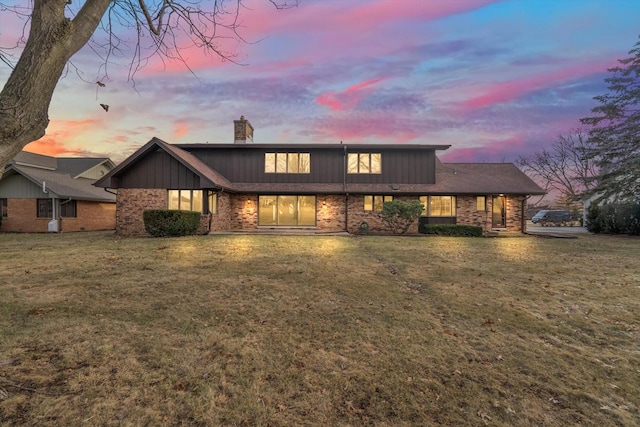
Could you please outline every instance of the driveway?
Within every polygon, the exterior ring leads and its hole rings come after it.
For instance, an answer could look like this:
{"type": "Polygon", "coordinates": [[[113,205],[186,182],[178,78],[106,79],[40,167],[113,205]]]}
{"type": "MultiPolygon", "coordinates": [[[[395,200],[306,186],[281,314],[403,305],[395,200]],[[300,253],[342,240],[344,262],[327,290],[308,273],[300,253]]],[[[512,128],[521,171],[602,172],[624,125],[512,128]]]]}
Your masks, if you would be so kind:
{"type": "Polygon", "coordinates": [[[528,223],[527,226],[527,233],[536,234],[587,234],[588,232],[585,227],[575,226],[569,226],[565,227],[561,226],[538,226],[528,223]]]}

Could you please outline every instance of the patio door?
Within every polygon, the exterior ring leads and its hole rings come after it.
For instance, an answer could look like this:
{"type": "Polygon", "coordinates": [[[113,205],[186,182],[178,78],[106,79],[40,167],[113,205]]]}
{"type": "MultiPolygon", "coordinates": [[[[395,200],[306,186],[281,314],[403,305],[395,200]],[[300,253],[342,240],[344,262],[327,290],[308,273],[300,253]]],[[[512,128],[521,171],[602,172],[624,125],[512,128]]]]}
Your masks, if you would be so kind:
{"type": "Polygon", "coordinates": [[[493,196],[492,203],[492,228],[506,228],[506,196],[493,196]]]}
{"type": "Polygon", "coordinates": [[[259,195],[258,226],[316,226],[316,196],[304,195],[259,195]]]}

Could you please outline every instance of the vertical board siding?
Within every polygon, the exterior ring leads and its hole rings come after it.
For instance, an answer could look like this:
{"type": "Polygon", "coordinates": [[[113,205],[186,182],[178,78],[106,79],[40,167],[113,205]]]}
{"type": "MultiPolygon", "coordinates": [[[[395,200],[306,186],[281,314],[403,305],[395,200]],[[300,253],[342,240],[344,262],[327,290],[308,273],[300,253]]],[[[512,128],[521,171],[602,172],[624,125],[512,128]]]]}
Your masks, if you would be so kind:
{"type": "MultiPolygon", "coordinates": [[[[253,146],[249,148],[219,147],[205,145],[201,147],[189,147],[189,151],[208,166],[222,175],[232,182],[245,183],[342,183],[346,176],[347,183],[396,184],[428,184],[435,183],[435,153],[433,149],[411,150],[376,149],[369,146],[360,150],[350,147],[348,152],[382,152],[382,174],[345,174],[344,151],[343,147],[311,148],[295,146],[289,147],[283,146],[278,148],[253,146]],[[264,155],[268,152],[310,153],[310,174],[267,173],[264,172],[264,155]]],[[[135,165],[121,174],[119,188],[152,188],[197,189],[200,185],[200,179],[197,175],[170,155],[159,149],[138,160],[135,165]]]]}

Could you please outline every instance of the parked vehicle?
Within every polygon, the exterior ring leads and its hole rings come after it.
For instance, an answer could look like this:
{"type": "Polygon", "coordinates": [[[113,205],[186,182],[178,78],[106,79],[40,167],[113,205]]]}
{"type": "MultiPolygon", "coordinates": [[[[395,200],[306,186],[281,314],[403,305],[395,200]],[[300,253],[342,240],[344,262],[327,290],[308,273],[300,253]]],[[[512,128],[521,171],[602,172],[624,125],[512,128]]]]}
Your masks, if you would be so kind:
{"type": "Polygon", "coordinates": [[[572,226],[579,221],[573,217],[570,211],[566,210],[541,210],[532,217],[531,221],[535,224],[544,226],[548,225],[563,226],[572,226]]]}

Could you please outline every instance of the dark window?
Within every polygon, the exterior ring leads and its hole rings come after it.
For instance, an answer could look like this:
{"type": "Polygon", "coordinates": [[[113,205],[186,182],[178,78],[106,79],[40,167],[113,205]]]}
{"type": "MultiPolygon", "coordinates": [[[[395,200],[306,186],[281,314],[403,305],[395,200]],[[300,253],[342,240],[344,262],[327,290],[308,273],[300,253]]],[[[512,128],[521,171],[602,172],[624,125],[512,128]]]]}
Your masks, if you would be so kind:
{"type": "Polygon", "coordinates": [[[7,199],[5,198],[0,198],[0,203],[1,217],[6,218],[8,215],[7,203],[7,199]]]}
{"type": "Polygon", "coordinates": [[[60,207],[60,217],[73,218],[77,217],[77,204],[76,200],[69,200],[71,201],[67,201],[61,202],[60,207]]]}
{"type": "Polygon", "coordinates": [[[52,199],[37,199],[37,218],[52,218],[53,214],[53,206],[52,199]]]}

